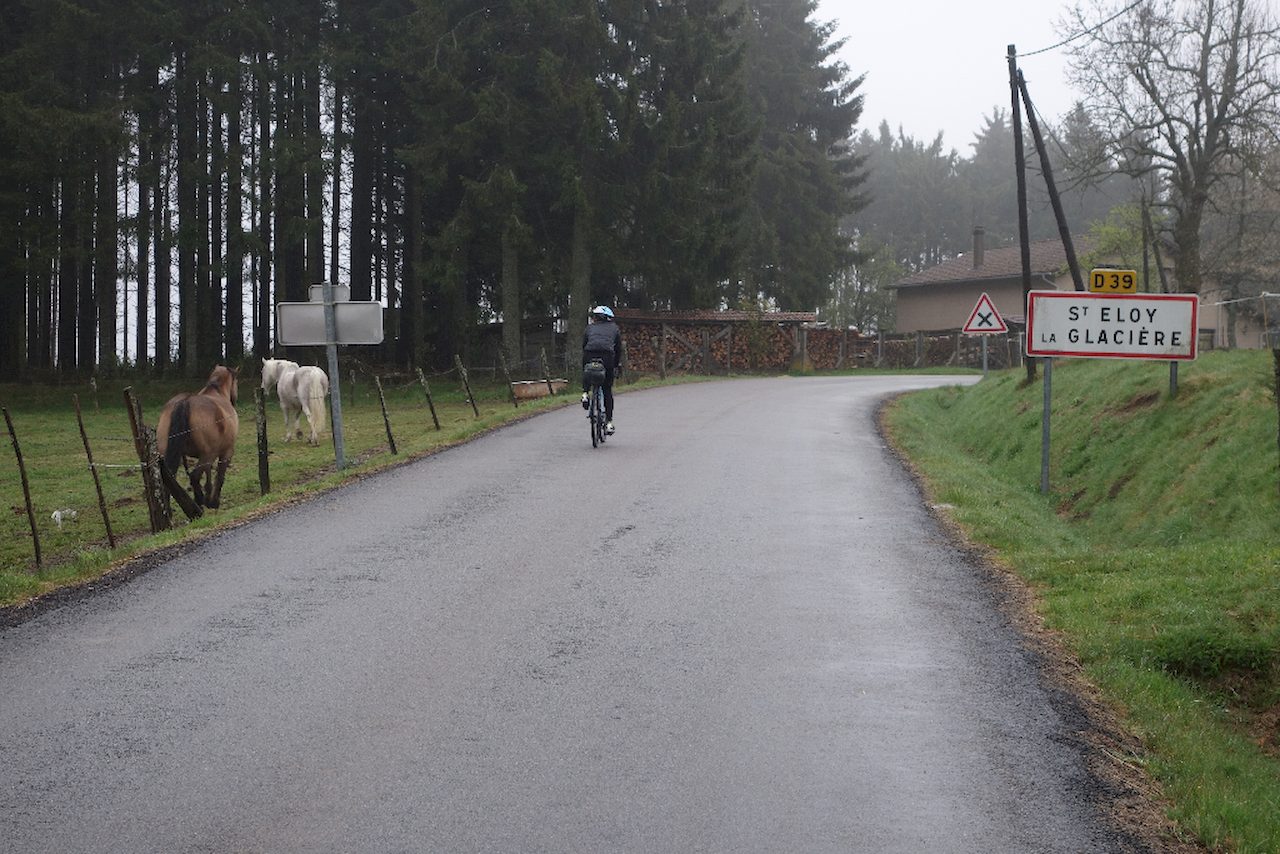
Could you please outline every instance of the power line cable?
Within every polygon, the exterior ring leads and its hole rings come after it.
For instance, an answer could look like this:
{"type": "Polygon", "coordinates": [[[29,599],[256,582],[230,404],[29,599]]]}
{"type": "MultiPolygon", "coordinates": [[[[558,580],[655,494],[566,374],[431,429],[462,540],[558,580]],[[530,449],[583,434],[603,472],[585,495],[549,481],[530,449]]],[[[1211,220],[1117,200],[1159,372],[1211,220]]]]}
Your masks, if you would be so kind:
{"type": "Polygon", "coordinates": [[[1058,49],[1084,36],[1092,34],[1113,21],[1146,2],[1148,0],[1136,0],[1136,1],[1105,20],[1091,28],[1076,34],[1054,45],[1027,53],[1018,55],[1019,59],[1036,55],[1058,49]]]}

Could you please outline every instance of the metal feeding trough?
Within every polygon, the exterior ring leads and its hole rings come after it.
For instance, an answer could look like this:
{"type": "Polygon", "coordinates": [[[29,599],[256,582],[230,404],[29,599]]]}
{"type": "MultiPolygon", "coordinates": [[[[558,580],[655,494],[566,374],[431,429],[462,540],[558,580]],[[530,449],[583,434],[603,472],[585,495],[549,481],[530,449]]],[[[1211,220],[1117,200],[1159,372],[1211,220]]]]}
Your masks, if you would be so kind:
{"type": "Polygon", "coordinates": [[[532,399],[546,397],[553,393],[558,394],[567,387],[567,379],[553,379],[549,380],[524,381],[512,382],[513,393],[517,399],[532,399]]]}

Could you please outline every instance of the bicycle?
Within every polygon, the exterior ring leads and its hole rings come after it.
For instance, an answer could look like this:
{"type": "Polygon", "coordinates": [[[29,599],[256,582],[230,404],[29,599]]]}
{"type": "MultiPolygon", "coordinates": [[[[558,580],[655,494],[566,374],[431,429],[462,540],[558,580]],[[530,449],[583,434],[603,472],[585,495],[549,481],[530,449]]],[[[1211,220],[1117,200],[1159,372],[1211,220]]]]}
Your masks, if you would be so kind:
{"type": "Polygon", "coordinates": [[[584,374],[590,388],[588,416],[593,447],[597,447],[605,441],[607,435],[603,385],[605,381],[606,371],[604,364],[596,359],[584,366],[584,374]]]}

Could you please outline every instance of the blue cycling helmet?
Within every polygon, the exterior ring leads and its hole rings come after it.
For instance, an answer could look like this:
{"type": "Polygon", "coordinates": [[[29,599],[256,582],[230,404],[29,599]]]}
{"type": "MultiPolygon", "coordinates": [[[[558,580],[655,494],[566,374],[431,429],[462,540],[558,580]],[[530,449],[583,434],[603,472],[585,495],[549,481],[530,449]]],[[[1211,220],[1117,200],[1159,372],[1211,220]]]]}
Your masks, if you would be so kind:
{"type": "Polygon", "coordinates": [[[601,305],[592,310],[592,314],[595,316],[604,318],[610,320],[614,320],[614,314],[612,310],[606,306],[601,305]]]}

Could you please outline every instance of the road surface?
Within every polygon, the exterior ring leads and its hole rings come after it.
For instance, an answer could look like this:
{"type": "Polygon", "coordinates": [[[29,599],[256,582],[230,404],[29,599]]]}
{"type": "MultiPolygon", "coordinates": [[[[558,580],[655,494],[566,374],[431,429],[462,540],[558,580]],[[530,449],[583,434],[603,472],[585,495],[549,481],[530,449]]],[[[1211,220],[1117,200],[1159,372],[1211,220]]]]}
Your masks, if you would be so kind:
{"type": "Polygon", "coordinates": [[[751,378],[618,395],[615,438],[593,451],[584,413],[575,406],[530,418],[443,453],[351,485],[206,540],[123,586],[74,602],[0,633],[0,852],[201,854],[403,852],[546,854],[920,852],[1108,852],[1125,850],[1101,819],[1078,746],[1017,635],[993,605],[981,571],[945,539],[875,430],[874,410],[891,392],[967,380],[939,377],[751,378]]]}

